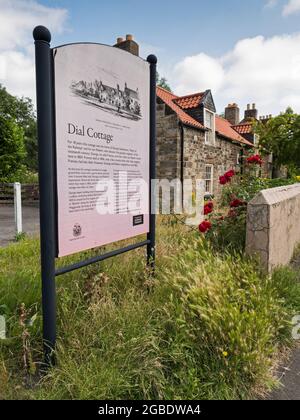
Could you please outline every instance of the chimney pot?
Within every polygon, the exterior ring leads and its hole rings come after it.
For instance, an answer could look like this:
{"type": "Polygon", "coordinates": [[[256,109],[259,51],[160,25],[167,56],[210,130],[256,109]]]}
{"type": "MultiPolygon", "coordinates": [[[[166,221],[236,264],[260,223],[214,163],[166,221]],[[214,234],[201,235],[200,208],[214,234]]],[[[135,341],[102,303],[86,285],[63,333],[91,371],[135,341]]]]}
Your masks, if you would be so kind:
{"type": "Polygon", "coordinates": [[[225,119],[230,122],[231,125],[235,125],[239,124],[240,120],[240,110],[237,104],[235,103],[229,103],[227,107],[225,109],[225,119]]]}
{"type": "Polygon", "coordinates": [[[133,39],[133,35],[129,34],[127,34],[126,37],[126,39],[124,39],[120,37],[117,39],[117,43],[114,46],[121,49],[126,51],[136,56],[139,56],[139,46],[133,39]]]}
{"type": "Polygon", "coordinates": [[[247,104],[247,109],[245,110],[245,114],[244,119],[248,121],[251,120],[257,120],[258,118],[258,112],[256,108],[256,104],[254,103],[252,104],[247,104]]]}

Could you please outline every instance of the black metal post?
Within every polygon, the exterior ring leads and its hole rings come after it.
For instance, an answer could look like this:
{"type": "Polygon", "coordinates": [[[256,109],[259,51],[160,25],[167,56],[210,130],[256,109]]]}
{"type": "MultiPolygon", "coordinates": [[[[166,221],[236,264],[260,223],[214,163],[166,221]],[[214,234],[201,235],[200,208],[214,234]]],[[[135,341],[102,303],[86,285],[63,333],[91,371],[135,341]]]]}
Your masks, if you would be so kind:
{"type": "Polygon", "coordinates": [[[154,272],[155,266],[155,257],[156,235],[156,199],[155,194],[156,192],[153,181],[156,179],[156,81],[157,61],[157,57],[154,55],[149,55],[147,60],[150,64],[150,187],[150,229],[147,238],[150,242],[147,246],[147,262],[150,267],[154,272]]]}
{"type": "Polygon", "coordinates": [[[55,275],[55,229],[54,206],[54,166],[53,151],[54,145],[53,114],[53,104],[52,67],[51,65],[52,59],[50,47],[51,35],[48,29],[42,26],[37,26],[33,32],[35,43],[36,69],[37,111],[38,135],[39,169],[40,207],[40,225],[41,259],[42,297],[43,319],[43,334],[45,358],[45,362],[48,366],[54,363],[54,352],[56,340],[56,298],[55,275]]]}

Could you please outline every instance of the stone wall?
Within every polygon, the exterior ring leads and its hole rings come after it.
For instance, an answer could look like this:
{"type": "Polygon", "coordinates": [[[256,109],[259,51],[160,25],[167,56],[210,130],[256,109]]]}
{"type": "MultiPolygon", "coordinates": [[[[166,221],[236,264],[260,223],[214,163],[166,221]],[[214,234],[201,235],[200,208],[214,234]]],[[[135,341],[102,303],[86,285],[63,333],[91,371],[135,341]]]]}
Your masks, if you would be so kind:
{"type": "MultiPolygon", "coordinates": [[[[204,179],[205,171],[205,164],[213,164],[213,192],[216,197],[220,197],[221,187],[219,183],[219,178],[227,169],[237,169],[237,157],[241,149],[240,145],[233,143],[229,140],[222,139],[216,136],[216,141],[214,146],[205,145],[205,132],[187,126],[183,126],[184,144],[183,169],[183,175],[184,179],[204,179]]],[[[171,111],[164,103],[157,104],[157,178],[170,180],[181,179],[182,154],[181,129],[179,120],[176,114],[171,111]]]]}
{"type": "Polygon", "coordinates": [[[300,242],[300,184],[288,186],[261,191],[248,205],[246,250],[249,255],[258,255],[263,266],[268,272],[272,272],[276,267],[288,264],[292,258],[295,248],[300,242]]]}
{"type": "Polygon", "coordinates": [[[222,188],[219,182],[219,177],[225,173],[228,169],[237,169],[237,158],[240,153],[241,147],[228,140],[222,139],[216,136],[215,146],[212,146],[205,144],[205,134],[199,130],[198,130],[187,127],[184,128],[184,178],[193,179],[204,179],[205,175],[205,165],[209,164],[213,165],[213,194],[219,199],[222,188]]]}
{"type": "Polygon", "coordinates": [[[168,113],[165,104],[158,104],[157,109],[157,179],[165,179],[172,180],[178,178],[180,179],[181,167],[181,151],[180,138],[179,121],[177,115],[174,113],[168,113]]]}

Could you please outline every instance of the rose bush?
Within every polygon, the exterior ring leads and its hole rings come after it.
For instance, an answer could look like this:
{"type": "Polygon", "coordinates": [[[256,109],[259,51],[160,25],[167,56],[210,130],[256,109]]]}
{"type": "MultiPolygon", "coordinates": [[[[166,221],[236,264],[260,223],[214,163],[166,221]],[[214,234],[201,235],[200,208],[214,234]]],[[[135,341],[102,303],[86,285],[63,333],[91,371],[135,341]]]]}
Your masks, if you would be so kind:
{"type": "Polygon", "coordinates": [[[199,229],[200,233],[205,235],[215,248],[219,250],[225,250],[243,251],[245,247],[246,233],[246,226],[247,204],[260,190],[286,185],[292,184],[300,181],[296,177],[292,179],[262,179],[257,176],[257,169],[264,163],[260,155],[255,155],[245,158],[244,174],[237,174],[233,169],[228,171],[218,179],[223,188],[219,211],[215,211],[215,205],[211,202],[206,203],[204,207],[204,214],[208,219],[199,225],[199,229]]]}

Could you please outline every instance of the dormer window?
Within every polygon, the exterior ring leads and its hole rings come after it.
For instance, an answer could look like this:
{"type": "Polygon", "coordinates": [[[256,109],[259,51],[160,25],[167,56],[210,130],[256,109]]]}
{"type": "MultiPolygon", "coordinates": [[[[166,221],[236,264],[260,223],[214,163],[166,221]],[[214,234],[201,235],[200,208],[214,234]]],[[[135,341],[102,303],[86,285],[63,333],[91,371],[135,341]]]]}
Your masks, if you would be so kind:
{"type": "Polygon", "coordinates": [[[205,112],[204,119],[205,126],[208,130],[209,129],[205,134],[205,144],[214,146],[213,145],[215,144],[215,114],[212,112],[206,109],[204,109],[204,114],[205,112]]]}

